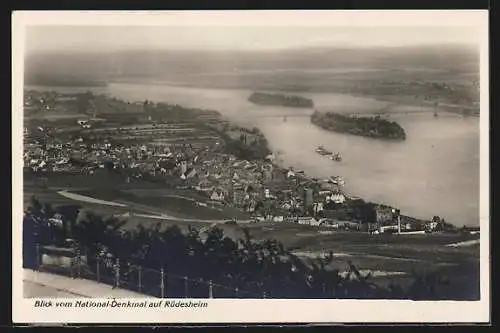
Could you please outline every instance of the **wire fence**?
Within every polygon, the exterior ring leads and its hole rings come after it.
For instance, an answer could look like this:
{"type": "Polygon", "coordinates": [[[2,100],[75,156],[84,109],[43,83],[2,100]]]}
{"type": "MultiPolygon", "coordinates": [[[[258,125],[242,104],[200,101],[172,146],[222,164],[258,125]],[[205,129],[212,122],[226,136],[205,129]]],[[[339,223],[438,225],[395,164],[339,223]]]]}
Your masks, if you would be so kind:
{"type": "Polygon", "coordinates": [[[146,268],[123,261],[118,258],[112,258],[104,256],[97,256],[93,258],[88,258],[82,255],[78,249],[67,251],[63,254],[56,254],[52,251],[47,251],[44,247],[36,245],[37,259],[35,268],[40,271],[64,275],[76,279],[85,279],[107,284],[113,287],[134,291],[155,297],[164,298],[267,298],[269,294],[256,289],[250,290],[242,289],[237,286],[232,286],[229,281],[224,283],[168,273],[167,268],[154,269],[146,268]],[[58,260],[48,260],[57,256],[58,260]]]}

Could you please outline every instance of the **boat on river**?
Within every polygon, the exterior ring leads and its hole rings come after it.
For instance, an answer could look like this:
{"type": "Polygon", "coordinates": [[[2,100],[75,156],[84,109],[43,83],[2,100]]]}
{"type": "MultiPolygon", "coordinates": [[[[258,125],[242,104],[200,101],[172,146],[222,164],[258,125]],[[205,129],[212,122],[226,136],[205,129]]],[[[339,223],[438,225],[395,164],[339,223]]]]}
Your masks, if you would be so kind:
{"type": "Polygon", "coordinates": [[[340,153],[334,153],[327,150],[322,146],[318,146],[315,151],[319,154],[323,156],[327,156],[329,158],[333,161],[337,161],[338,162],[342,161],[342,157],[340,153]]]}
{"type": "Polygon", "coordinates": [[[330,157],[331,160],[339,162],[342,161],[342,157],[341,157],[340,153],[334,153],[336,154],[332,154],[330,157]]]}
{"type": "Polygon", "coordinates": [[[322,146],[318,146],[315,151],[319,154],[323,156],[328,156],[332,155],[332,152],[331,152],[327,150],[322,146]]]}

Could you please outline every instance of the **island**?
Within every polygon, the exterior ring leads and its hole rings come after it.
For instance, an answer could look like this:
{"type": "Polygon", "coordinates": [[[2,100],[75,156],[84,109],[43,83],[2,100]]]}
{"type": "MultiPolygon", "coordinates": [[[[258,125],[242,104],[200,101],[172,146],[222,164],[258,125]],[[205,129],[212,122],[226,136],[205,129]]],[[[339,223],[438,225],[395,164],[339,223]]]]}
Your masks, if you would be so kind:
{"type": "Polygon", "coordinates": [[[347,133],[361,136],[398,141],[402,141],[406,139],[406,134],[403,128],[396,122],[382,119],[378,116],[372,117],[363,117],[344,115],[331,112],[322,113],[315,110],[310,119],[312,123],[324,129],[341,133],[347,133]]]}
{"type": "Polygon", "coordinates": [[[312,99],[301,97],[302,96],[290,95],[276,94],[255,92],[249,96],[248,101],[260,105],[281,106],[299,108],[312,108],[314,105],[312,99]]]}

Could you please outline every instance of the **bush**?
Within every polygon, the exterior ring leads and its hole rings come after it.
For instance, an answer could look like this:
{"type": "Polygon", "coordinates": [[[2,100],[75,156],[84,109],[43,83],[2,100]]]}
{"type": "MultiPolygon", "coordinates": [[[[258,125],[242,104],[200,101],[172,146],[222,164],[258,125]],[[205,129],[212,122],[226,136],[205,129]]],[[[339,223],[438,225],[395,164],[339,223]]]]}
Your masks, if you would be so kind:
{"type": "MultiPolygon", "coordinates": [[[[269,297],[282,298],[346,298],[367,299],[380,298],[441,299],[466,299],[478,296],[477,290],[464,291],[463,286],[455,285],[435,273],[417,277],[414,283],[407,288],[397,286],[383,287],[372,283],[368,277],[361,274],[353,264],[349,262],[349,270],[354,279],[340,275],[338,271],[325,269],[335,256],[331,253],[325,258],[319,258],[310,266],[284,248],[283,244],[273,239],[259,241],[253,240],[247,228],[243,228],[244,236],[236,241],[226,236],[220,228],[212,227],[202,232],[190,227],[185,234],[175,225],[162,230],[161,223],[148,230],[140,225],[134,230],[124,232],[121,228],[125,222],[112,218],[104,218],[92,212],[81,212],[75,223],[74,237],[77,243],[88,255],[90,264],[103,249],[119,259],[124,264],[129,263],[140,266],[144,269],[156,270],[167,266],[169,274],[189,277],[196,280],[200,279],[250,292],[252,298],[265,292],[269,297]]],[[[57,228],[51,226],[47,217],[50,210],[34,200],[24,219],[23,250],[23,266],[32,268],[36,261],[35,243],[48,244],[57,241],[57,228]]],[[[472,277],[467,283],[469,287],[474,285],[472,277]]],[[[470,270],[466,275],[471,277],[470,270]]]]}

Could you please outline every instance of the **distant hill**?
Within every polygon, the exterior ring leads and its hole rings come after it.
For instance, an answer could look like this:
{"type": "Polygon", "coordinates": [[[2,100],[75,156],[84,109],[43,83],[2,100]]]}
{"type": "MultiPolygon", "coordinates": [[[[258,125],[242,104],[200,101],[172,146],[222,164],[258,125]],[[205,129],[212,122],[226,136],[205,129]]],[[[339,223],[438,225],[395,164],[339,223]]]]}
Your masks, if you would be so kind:
{"type": "Polygon", "coordinates": [[[75,75],[77,76],[60,74],[61,75],[55,75],[47,73],[48,74],[36,74],[28,75],[25,79],[25,84],[29,85],[44,86],[51,86],[58,87],[56,86],[67,87],[103,87],[107,86],[107,82],[89,78],[85,75],[75,75]]]}
{"type": "MultiPolygon", "coordinates": [[[[66,52],[35,54],[28,55],[25,60],[25,79],[28,81],[35,77],[51,75],[60,79],[66,76],[81,77],[86,80],[105,81],[112,80],[137,79],[199,81],[200,75],[225,74],[224,78],[220,77],[216,80],[202,78],[202,82],[226,85],[238,84],[255,86],[255,75],[243,82],[238,83],[233,77],[244,76],[249,71],[260,71],[262,75],[275,76],[274,72],[265,73],[282,69],[309,70],[316,70],[337,68],[376,69],[394,69],[423,68],[455,73],[470,73],[478,72],[479,54],[473,49],[451,45],[444,46],[373,48],[348,49],[344,48],[317,48],[251,52],[193,51],[151,51],[137,50],[114,53],[78,53],[66,52]]],[[[291,78],[290,81],[300,81],[300,78],[291,78]]]]}

